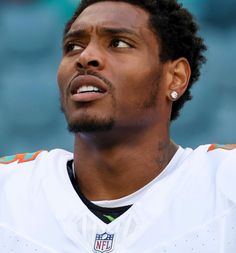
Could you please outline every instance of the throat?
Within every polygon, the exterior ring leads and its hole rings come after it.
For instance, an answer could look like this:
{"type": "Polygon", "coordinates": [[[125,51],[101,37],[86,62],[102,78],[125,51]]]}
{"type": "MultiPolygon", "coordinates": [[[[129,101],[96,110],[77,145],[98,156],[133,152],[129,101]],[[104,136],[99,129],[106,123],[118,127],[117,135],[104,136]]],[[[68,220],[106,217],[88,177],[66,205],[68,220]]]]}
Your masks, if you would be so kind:
{"type": "Polygon", "coordinates": [[[80,189],[89,200],[106,200],[119,199],[125,196],[127,196],[139,190],[149,183],[160,174],[166,167],[176,152],[178,148],[175,144],[171,143],[157,142],[149,146],[149,143],[140,147],[140,145],[131,145],[120,145],[102,148],[95,147],[86,145],[81,146],[82,142],[81,140],[79,146],[75,147],[76,152],[75,153],[76,180],[80,185],[80,189]]]}
{"type": "Polygon", "coordinates": [[[105,223],[108,224],[115,220],[128,210],[132,205],[132,204],[127,205],[113,206],[108,207],[103,205],[102,202],[98,201],[99,202],[93,201],[89,201],[84,195],[81,191],[79,185],[76,181],[75,176],[73,169],[73,160],[67,162],[67,169],[69,177],[74,188],[79,197],[89,210],[101,220],[105,223]]]}

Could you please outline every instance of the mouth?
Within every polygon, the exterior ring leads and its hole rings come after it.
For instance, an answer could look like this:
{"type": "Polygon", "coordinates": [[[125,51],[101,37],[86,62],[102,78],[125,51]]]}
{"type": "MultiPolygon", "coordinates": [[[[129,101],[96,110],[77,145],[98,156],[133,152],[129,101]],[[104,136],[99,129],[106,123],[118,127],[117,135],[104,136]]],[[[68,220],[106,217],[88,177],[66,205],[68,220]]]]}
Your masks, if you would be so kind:
{"type": "Polygon", "coordinates": [[[108,91],[108,89],[105,83],[99,78],[95,76],[89,75],[80,75],[82,76],[77,76],[71,83],[69,88],[70,88],[71,99],[76,102],[92,102],[92,101],[100,99],[106,95],[108,91]]]}
{"type": "Polygon", "coordinates": [[[79,94],[83,93],[94,92],[103,93],[103,91],[97,87],[93,86],[88,86],[84,85],[84,86],[79,87],[79,89],[77,89],[76,93],[79,94]]]}

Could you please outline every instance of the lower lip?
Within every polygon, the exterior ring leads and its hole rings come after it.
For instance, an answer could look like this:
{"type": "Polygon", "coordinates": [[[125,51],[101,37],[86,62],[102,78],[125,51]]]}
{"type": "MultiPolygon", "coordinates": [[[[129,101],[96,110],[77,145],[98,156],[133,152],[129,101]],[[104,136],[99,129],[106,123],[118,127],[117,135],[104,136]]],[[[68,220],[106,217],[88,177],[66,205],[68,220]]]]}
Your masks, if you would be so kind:
{"type": "Polygon", "coordinates": [[[102,98],[106,95],[106,91],[105,93],[91,92],[87,92],[85,93],[77,93],[72,95],[71,99],[76,102],[91,102],[102,98]]]}

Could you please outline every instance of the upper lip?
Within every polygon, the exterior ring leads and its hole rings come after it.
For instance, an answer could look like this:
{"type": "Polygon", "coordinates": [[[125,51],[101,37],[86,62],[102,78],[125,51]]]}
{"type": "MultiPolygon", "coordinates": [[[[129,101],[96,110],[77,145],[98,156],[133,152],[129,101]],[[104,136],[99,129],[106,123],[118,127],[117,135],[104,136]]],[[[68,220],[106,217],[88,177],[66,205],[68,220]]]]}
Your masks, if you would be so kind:
{"type": "Polygon", "coordinates": [[[78,89],[83,86],[92,86],[96,87],[103,93],[105,93],[107,90],[107,86],[104,82],[104,81],[100,79],[100,78],[93,75],[78,75],[71,81],[69,89],[70,89],[70,93],[73,95],[76,94],[78,89]]]}

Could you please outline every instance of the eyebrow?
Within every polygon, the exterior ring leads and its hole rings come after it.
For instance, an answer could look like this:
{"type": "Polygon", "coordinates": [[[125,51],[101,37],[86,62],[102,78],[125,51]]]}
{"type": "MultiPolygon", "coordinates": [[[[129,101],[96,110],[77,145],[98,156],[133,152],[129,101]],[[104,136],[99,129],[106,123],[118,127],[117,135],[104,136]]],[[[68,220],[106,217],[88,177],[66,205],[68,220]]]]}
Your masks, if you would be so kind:
{"type": "MultiPolygon", "coordinates": [[[[109,35],[114,35],[125,34],[132,35],[138,38],[140,37],[136,32],[130,29],[124,28],[114,28],[106,27],[99,29],[99,31],[100,34],[109,35]]],[[[89,33],[88,32],[86,29],[80,29],[78,30],[77,30],[69,32],[64,36],[63,41],[65,42],[68,38],[79,37],[83,37],[88,36],[89,33]]]]}
{"type": "Polygon", "coordinates": [[[77,31],[72,31],[67,33],[63,38],[63,41],[65,41],[69,38],[76,37],[83,37],[87,35],[87,34],[86,30],[75,30],[77,31]]]}

